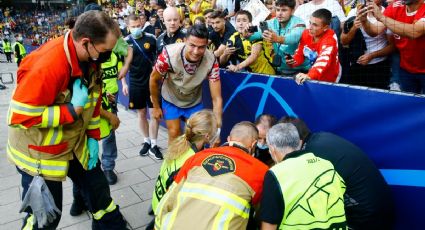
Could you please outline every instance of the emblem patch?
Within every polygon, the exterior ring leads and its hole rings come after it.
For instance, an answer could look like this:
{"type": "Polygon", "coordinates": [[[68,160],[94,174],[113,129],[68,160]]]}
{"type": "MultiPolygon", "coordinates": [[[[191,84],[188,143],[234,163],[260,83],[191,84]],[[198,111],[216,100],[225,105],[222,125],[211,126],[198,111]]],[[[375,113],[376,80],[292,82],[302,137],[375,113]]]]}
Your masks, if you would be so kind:
{"type": "Polygon", "coordinates": [[[150,44],[148,43],[144,43],[144,47],[145,49],[149,49],[150,48],[150,44]]]}
{"type": "Polygon", "coordinates": [[[176,43],[182,43],[184,41],[180,38],[178,38],[177,40],[176,38],[176,43]]]}
{"type": "Polygon", "coordinates": [[[217,154],[209,157],[205,159],[202,163],[203,168],[207,171],[209,175],[214,176],[222,175],[223,174],[232,173],[234,172],[236,168],[234,160],[226,156],[217,154]]]}

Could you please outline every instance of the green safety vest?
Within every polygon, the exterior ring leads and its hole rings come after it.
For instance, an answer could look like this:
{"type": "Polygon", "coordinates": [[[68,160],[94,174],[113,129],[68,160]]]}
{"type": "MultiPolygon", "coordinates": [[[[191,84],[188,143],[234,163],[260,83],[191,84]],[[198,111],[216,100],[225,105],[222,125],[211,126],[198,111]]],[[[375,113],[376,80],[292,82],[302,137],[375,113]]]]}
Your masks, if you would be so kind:
{"type": "Polygon", "coordinates": [[[186,160],[195,154],[195,151],[191,148],[189,148],[184,154],[177,159],[173,160],[164,160],[160,170],[159,175],[157,179],[155,187],[155,191],[153,192],[152,203],[152,209],[156,214],[156,209],[158,205],[159,202],[165,194],[172,183],[173,181],[171,177],[170,179],[170,176],[174,177],[177,173],[180,168],[182,167],[186,160]]]}
{"type": "Polygon", "coordinates": [[[343,198],[345,191],[345,184],[343,180],[335,170],[333,165],[327,160],[320,158],[309,152],[306,152],[301,155],[286,159],[270,169],[274,174],[279,184],[285,206],[283,219],[278,229],[347,229],[343,198]]]}
{"type": "Polygon", "coordinates": [[[11,46],[10,42],[3,42],[3,50],[5,53],[8,52],[12,52],[11,47],[11,46]]]}
{"type": "MultiPolygon", "coordinates": [[[[122,63],[113,51],[110,58],[107,62],[102,63],[101,66],[103,73],[102,78],[103,82],[102,95],[102,109],[109,112],[112,112],[112,108],[107,97],[107,93],[112,94],[116,94],[118,91],[118,84],[117,80],[118,76],[118,72],[120,68],[120,63],[122,63]]],[[[100,134],[101,138],[105,138],[111,133],[112,127],[107,119],[101,117],[100,122],[100,134]]]]}
{"type": "MultiPolygon", "coordinates": [[[[14,51],[16,46],[20,47],[19,48],[19,52],[21,60],[22,59],[26,56],[26,52],[25,48],[20,42],[16,42],[14,47],[14,51]]],[[[18,62],[18,57],[16,53],[15,56],[15,62],[18,62]]]]}

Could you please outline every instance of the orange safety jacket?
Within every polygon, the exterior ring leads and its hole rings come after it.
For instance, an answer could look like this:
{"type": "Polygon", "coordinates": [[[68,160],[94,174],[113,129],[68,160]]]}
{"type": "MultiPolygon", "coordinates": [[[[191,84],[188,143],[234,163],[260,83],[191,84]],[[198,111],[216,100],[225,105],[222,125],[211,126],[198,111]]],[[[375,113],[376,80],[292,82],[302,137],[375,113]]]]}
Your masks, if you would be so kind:
{"type": "Polygon", "coordinates": [[[12,97],[8,116],[9,134],[7,149],[8,158],[18,167],[31,175],[40,175],[49,180],[65,180],[69,165],[68,161],[76,157],[80,162],[83,168],[87,169],[89,155],[87,143],[88,138],[100,139],[100,132],[99,127],[100,123],[101,89],[101,73],[96,65],[90,65],[88,72],[90,80],[88,101],[85,105],[82,115],[77,117],[70,101],[72,96],[70,78],[82,77],[83,73],[79,65],[73,40],[69,32],[64,36],[47,43],[26,57],[22,62],[18,70],[17,86],[12,97]]]}
{"type": "MultiPolygon", "coordinates": [[[[21,63],[17,73],[17,86],[13,95],[11,103],[15,102],[38,108],[43,107],[47,108],[55,103],[57,95],[67,90],[71,77],[79,78],[83,73],[79,65],[73,40],[71,35],[68,39],[68,45],[71,61],[71,69],[69,66],[63,45],[64,41],[64,35],[45,44],[38,49],[32,52],[21,63]]],[[[42,123],[42,115],[38,114],[22,113],[15,113],[11,110],[9,125],[16,126],[16,125],[28,128],[42,123]]],[[[60,116],[59,123],[60,125],[72,123],[75,119],[70,111],[69,104],[63,104],[59,106],[60,110],[60,116]]],[[[96,139],[100,139],[100,130],[98,129],[88,129],[86,132],[88,136],[96,139]]],[[[92,117],[98,117],[100,114],[101,97],[99,99],[92,117]]]]}
{"type": "Polygon", "coordinates": [[[250,154],[240,148],[231,146],[207,149],[197,153],[188,159],[182,167],[177,175],[173,184],[160,202],[156,211],[155,229],[246,229],[250,213],[251,206],[259,204],[262,194],[263,181],[268,168],[265,164],[251,156],[250,154]],[[196,223],[196,225],[189,225],[186,223],[196,223]]]}

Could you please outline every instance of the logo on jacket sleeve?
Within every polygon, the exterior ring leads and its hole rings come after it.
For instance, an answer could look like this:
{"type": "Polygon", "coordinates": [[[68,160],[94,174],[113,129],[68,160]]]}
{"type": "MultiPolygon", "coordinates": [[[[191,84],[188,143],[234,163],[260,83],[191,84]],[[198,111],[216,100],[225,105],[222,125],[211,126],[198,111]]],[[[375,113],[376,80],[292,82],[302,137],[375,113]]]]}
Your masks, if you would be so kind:
{"type": "Polygon", "coordinates": [[[202,164],[203,168],[207,171],[210,176],[216,176],[229,173],[233,173],[234,172],[236,167],[235,164],[234,160],[226,156],[222,155],[215,154],[215,155],[210,156],[203,161],[202,164]]]}

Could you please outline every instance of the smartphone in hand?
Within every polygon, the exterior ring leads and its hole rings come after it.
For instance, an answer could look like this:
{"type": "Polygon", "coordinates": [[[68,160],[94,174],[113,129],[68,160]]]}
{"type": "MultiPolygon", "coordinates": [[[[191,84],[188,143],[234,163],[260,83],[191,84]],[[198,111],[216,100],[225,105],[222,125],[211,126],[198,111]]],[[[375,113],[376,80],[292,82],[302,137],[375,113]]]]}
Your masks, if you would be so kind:
{"type": "Polygon", "coordinates": [[[285,56],[285,59],[289,60],[293,59],[293,56],[291,54],[284,52],[283,52],[285,56]]]}
{"type": "Polygon", "coordinates": [[[264,31],[268,30],[268,25],[266,21],[261,21],[263,22],[260,22],[259,26],[262,32],[264,32],[264,31]]]}

